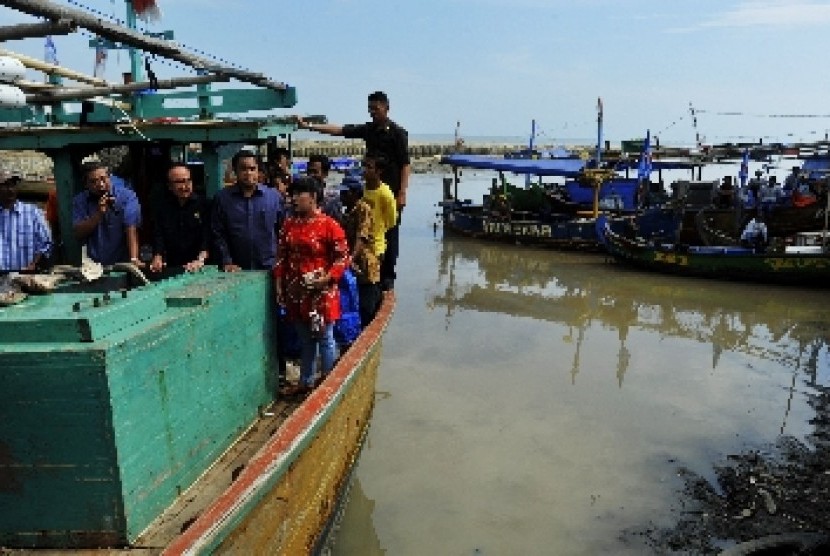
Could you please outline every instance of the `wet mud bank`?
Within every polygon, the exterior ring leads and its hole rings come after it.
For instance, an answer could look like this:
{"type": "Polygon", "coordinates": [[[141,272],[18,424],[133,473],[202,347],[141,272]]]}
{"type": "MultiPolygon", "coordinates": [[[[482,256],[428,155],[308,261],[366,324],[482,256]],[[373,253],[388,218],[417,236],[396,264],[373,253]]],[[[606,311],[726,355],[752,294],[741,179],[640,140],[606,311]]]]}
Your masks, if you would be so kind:
{"type": "Polygon", "coordinates": [[[725,555],[830,554],[830,388],[815,387],[817,394],[812,395],[809,403],[817,413],[811,423],[816,430],[803,442],[789,436],[781,436],[774,445],[731,455],[713,465],[713,479],[707,479],[680,466],[677,471],[683,485],[671,517],[672,525],[668,527],[647,526],[625,531],[622,536],[623,541],[637,540],[651,547],[656,554],[721,554],[725,555]]]}

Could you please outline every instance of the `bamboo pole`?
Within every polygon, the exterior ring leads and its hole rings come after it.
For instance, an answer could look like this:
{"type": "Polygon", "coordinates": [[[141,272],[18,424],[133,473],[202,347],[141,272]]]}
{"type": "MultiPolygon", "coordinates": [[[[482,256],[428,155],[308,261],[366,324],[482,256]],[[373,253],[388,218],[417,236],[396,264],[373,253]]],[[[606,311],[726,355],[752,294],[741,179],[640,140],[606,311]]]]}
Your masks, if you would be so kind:
{"type": "Polygon", "coordinates": [[[8,56],[17,59],[27,67],[49,74],[59,75],[78,82],[85,83],[96,86],[106,86],[108,81],[91,76],[54,64],[50,64],[28,56],[3,49],[0,49],[0,56],[8,56]]]}
{"type": "Polygon", "coordinates": [[[76,22],[79,26],[94,32],[102,37],[183,63],[196,69],[200,69],[227,76],[262,87],[282,91],[288,87],[283,83],[272,81],[262,74],[220,65],[216,61],[194,55],[185,51],[174,42],[150,37],[136,31],[103,21],[82,10],[61,6],[47,0],[3,0],[3,5],[34,16],[55,19],[70,19],[76,22]]]}
{"type": "Polygon", "coordinates": [[[93,87],[69,89],[65,88],[57,88],[41,91],[36,94],[27,95],[27,103],[36,104],[48,104],[60,101],[78,100],[111,94],[121,94],[150,89],[168,89],[217,82],[225,82],[230,80],[229,76],[215,75],[204,75],[192,77],[167,79],[154,82],[142,82],[119,85],[108,85],[104,87],[93,87]]]}
{"type": "Polygon", "coordinates": [[[35,37],[43,37],[49,35],[65,35],[73,32],[77,29],[77,25],[72,20],[64,19],[58,19],[60,20],[29,24],[21,24],[4,27],[0,27],[0,42],[11,40],[16,40],[35,37]]]}

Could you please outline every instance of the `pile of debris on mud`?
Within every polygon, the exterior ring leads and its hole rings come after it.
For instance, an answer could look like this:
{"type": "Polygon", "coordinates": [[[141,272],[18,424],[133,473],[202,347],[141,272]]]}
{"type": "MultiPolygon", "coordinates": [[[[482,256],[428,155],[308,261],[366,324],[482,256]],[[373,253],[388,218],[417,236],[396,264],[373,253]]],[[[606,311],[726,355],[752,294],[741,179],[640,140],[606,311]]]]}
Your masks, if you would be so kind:
{"type": "Polygon", "coordinates": [[[671,528],[652,527],[624,533],[640,537],[659,554],[830,554],[830,389],[815,388],[818,393],[809,401],[817,413],[811,423],[815,428],[805,444],[791,437],[782,436],[775,445],[768,448],[729,456],[714,468],[715,484],[686,469],[678,470],[684,483],[675,523],[671,528]],[[773,547],[776,543],[789,546],[785,551],[775,551],[773,547]]]}

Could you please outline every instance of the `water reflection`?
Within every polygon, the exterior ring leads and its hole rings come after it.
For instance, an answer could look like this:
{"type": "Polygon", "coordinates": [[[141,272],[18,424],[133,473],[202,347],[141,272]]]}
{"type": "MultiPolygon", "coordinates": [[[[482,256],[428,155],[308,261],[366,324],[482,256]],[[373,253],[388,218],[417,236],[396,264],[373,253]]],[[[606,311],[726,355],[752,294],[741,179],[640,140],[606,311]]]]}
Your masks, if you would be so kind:
{"type": "Polygon", "coordinates": [[[445,237],[439,254],[437,282],[429,301],[430,306],[444,308],[445,327],[449,329],[457,312],[467,310],[524,317],[568,325],[568,332],[562,339],[564,343],[573,345],[572,382],[576,381],[580,368],[580,354],[587,330],[594,324],[616,331],[619,344],[616,353],[616,376],[621,387],[632,356],[626,341],[632,329],[655,332],[663,336],[680,337],[711,345],[711,368],[716,369],[724,352],[738,352],[762,358],[805,373],[812,385],[818,384],[820,376],[826,376],[828,348],[825,295],[812,291],[751,287],[741,284],[674,278],[639,273],[620,268],[594,255],[561,253],[445,237]]]}
{"type": "Polygon", "coordinates": [[[557,555],[638,555],[665,552],[642,545],[642,534],[622,538],[620,532],[670,526],[682,487],[679,466],[716,485],[716,466],[730,455],[775,443],[782,435],[812,444],[818,424],[830,422],[817,385],[829,383],[826,309],[830,293],[684,279],[643,273],[605,262],[602,256],[545,251],[433,236],[434,200],[440,198],[440,176],[413,175],[396,286],[399,302],[385,339],[378,389],[390,394],[378,400],[357,475],[372,505],[370,533],[360,524],[352,536],[377,535],[381,549],[363,549],[345,528],[337,538],[355,548],[342,554],[557,554],[557,555]]]}
{"type": "Polygon", "coordinates": [[[358,478],[354,477],[349,488],[348,504],[339,527],[348,531],[348,535],[342,535],[338,537],[338,541],[331,551],[331,556],[352,555],[358,554],[366,556],[381,555],[385,553],[381,546],[373,522],[373,514],[375,507],[375,502],[367,497],[358,478]]]}

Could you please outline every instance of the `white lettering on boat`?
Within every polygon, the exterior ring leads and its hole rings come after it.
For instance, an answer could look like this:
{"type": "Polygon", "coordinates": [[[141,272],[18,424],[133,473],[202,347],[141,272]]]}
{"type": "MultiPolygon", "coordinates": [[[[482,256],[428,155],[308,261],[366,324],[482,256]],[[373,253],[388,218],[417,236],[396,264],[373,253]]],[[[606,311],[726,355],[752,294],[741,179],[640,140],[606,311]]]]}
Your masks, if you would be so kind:
{"type": "Polygon", "coordinates": [[[552,230],[550,225],[529,223],[525,224],[515,224],[507,222],[496,222],[484,221],[483,226],[484,232],[488,234],[499,235],[506,235],[532,237],[551,237],[552,230]]]}

